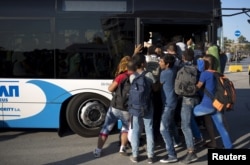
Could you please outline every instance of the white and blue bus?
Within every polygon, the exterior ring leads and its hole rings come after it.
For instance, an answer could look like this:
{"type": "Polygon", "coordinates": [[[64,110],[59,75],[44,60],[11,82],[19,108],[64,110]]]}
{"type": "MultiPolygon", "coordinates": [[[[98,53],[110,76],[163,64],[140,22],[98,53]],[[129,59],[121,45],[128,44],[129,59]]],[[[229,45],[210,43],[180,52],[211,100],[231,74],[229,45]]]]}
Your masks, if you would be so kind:
{"type": "Polygon", "coordinates": [[[222,24],[220,13],[221,4],[220,0],[123,0],[8,0],[0,0],[0,100],[1,104],[0,111],[0,128],[45,128],[58,129],[58,134],[63,137],[65,130],[69,129],[82,137],[92,137],[98,135],[105,118],[112,95],[106,90],[114,77],[114,72],[120,59],[126,55],[132,55],[135,45],[143,42],[146,32],[151,34],[151,43],[156,44],[164,39],[169,39],[176,35],[181,35],[185,38],[192,36],[196,42],[217,42],[222,24]]]}

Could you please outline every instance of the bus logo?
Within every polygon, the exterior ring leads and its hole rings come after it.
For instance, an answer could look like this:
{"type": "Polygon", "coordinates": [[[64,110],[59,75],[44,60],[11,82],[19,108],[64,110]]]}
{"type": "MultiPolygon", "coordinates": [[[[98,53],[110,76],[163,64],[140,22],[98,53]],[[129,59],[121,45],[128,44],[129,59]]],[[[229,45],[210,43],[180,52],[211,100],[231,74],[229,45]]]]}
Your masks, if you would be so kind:
{"type": "Polygon", "coordinates": [[[0,86],[0,97],[19,97],[19,87],[17,86],[0,86]]]}

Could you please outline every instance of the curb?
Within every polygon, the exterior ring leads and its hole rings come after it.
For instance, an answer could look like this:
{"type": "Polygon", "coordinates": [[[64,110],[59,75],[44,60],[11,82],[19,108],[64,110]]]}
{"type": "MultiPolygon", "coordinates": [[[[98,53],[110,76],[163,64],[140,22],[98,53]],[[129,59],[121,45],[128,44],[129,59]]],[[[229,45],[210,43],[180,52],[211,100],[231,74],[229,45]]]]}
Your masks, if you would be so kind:
{"type": "MultiPolygon", "coordinates": [[[[230,65],[228,69],[229,69],[229,72],[242,72],[243,70],[243,66],[241,65],[230,65]]],[[[250,65],[249,68],[250,70],[250,65]]]]}

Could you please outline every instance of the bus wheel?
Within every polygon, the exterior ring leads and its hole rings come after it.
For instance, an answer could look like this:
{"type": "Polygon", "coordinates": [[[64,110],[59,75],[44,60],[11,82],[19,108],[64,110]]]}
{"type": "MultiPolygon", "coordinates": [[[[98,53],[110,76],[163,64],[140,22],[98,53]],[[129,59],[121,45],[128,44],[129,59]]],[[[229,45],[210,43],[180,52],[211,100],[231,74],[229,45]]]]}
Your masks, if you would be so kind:
{"type": "Polygon", "coordinates": [[[71,99],[67,107],[66,114],[67,121],[69,125],[73,132],[83,137],[91,137],[98,136],[98,135],[103,124],[105,120],[106,114],[109,104],[109,100],[99,95],[91,93],[90,93],[81,94],[77,95],[71,99]]]}

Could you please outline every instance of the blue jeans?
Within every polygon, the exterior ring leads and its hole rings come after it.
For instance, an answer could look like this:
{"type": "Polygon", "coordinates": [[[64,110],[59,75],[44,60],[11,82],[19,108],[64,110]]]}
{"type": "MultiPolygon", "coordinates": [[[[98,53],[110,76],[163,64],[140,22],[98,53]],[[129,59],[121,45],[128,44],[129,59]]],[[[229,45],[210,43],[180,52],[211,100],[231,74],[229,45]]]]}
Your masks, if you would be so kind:
{"type": "MultiPolygon", "coordinates": [[[[181,128],[185,138],[186,145],[188,150],[194,150],[193,136],[191,124],[193,122],[194,126],[196,124],[197,125],[194,119],[193,112],[194,106],[198,104],[199,102],[199,98],[197,97],[183,97],[182,103],[181,114],[181,128]]],[[[199,131],[199,129],[194,131],[199,131]]],[[[196,130],[198,128],[197,126],[196,130]]],[[[192,127],[194,128],[196,127],[192,127]]]]}
{"type": "Polygon", "coordinates": [[[224,124],[223,123],[222,116],[221,112],[218,111],[213,108],[209,108],[205,107],[200,104],[194,108],[194,112],[195,116],[201,116],[210,114],[215,125],[222,139],[223,144],[226,150],[227,149],[231,149],[232,147],[232,142],[230,137],[229,134],[225,128],[224,124]]]}
{"type": "Polygon", "coordinates": [[[184,97],[182,98],[181,115],[181,128],[184,135],[187,148],[187,149],[192,150],[194,150],[193,132],[198,133],[196,134],[201,134],[199,129],[194,118],[193,112],[194,106],[198,104],[199,102],[199,98],[197,97],[184,97]],[[192,129],[196,129],[192,131],[192,129]],[[192,126],[193,124],[193,128],[192,126]]]}
{"type": "Polygon", "coordinates": [[[174,145],[176,145],[180,143],[181,143],[180,136],[178,130],[178,128],[175,121],[171,124],[170,128],[172,132],[173,140],[174,145]]]}
{"type": "Polygon", "coordinates": [[[169,156],[176,157],[177,155],[174,147],[173,136],[174,136],[173,133],[172,125],[174,124],[174,117],[175,109],[170,107],[164,107],[161,119],[160,128],[160,132],[162,136],[165,143],[165,146],[169,156]]]}
{"type": "Polygon", "coordinates": [[[134,157],[138,157],[139,155],[139,143],[140,145],[139,139],[141,135],[141,132],[143,125],[139,123],[143,123],[146,135],[147,150],[147,154],[148,158],[152,158],[154,155],[154,145],[153,126],[153,110],[152,108],[149,112],[142,117],[132,116],[132,130],[131,137],[132,155],[134,157]]]}
{"type": "Polygon", "coordinates": [[[130,115],[128,111],[123,111],[110,106],[108,111],[106,115],[105,121],[102,128],[100,132],[100,134],[104,135],[108,135],[113,128],[117,121],[120,120],[121,120],[122,124],[121,132],[128,132],[129,128],[130,119],[130,115]]]}

